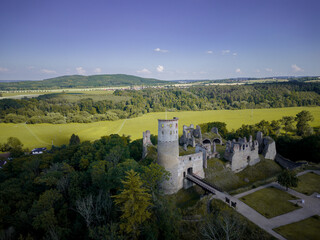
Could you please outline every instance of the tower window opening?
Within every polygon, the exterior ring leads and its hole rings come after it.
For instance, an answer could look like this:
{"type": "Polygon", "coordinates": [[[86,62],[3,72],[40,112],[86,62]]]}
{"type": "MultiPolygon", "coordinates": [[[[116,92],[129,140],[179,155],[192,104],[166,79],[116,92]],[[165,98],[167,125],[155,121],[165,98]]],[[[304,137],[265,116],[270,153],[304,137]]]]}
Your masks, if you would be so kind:
{"type": "Polygon", "coordinates": [[[170,131],[170,135],[172,135],[172,131],[170,131]]]}
{"type": "Polygon", "coordinates": [[[161,125],[163,129],[164,125],[164,124],[161,125]]]}
{"type": "Polygon", "coordinates": [[[172,124],[170,124],[170,129],[172,126],[172,124]]]}

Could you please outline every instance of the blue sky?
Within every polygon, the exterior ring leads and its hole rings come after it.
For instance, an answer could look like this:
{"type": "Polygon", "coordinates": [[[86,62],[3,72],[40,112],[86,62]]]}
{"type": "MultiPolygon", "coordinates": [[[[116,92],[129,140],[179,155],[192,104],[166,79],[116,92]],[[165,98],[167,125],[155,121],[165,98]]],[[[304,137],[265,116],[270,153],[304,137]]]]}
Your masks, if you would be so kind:
{"type": "Polygon", "coordinates": [[[320,1],[316,0],[202,0],[85,0],[0,0],[0,80],[36,80],[71,74],[80,74],[85,75],[122,73],[167,80],[174,79],[217,79],[233,77],[259,77],[289,75],[320,75],[320,1]]]}

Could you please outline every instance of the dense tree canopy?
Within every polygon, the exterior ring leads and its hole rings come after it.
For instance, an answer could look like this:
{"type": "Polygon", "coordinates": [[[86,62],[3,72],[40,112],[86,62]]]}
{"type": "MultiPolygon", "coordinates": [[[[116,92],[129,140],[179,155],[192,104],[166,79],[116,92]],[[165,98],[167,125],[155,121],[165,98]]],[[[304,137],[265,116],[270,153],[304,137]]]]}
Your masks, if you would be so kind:
{"type": "Polygon", "coordinates": [[[320,106],[320,83],[281,83],[265,84],[230,86],[197,86],[184,89],[173,88],[163,89],[152,89],[150,88],[138,91],[132,90],[116,90],[113,95],[103,95],[98,97],[90,95],[86,98],[86,94],[49,94],[40,96],[37,98],[16,100],[12,99],[6,99],[0,100],[0,122],[15,123],[25,122],[30,124],[37,123],[57,123],[78,122],[83,123],[107,120],[113,120],[136,117],[149,112],[172,111],[193,111],[223,109],[242,109],[265,108],[274,108],[304,106],[320,106]]]}

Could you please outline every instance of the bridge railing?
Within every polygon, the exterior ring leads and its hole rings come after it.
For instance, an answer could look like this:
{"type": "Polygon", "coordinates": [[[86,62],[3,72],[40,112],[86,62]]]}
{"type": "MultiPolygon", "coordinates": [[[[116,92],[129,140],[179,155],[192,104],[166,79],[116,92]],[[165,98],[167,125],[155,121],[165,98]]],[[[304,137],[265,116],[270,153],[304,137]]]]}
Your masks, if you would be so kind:
{"type": "Polygon", "coordinates": [[[214,194],[215,194],[215,192],[213,188],[200,180],[196,178],[191,175],[187,175],[186,178],[192,182],[198,185],[204,189],[214,194]]]}
{"type": "Polygon", "coordinates": [[[191,174],[189,174],[201,181],[213,188],[221,192],[223,192],[223,190],[215,185],[211,183],[208,182],[208,181],[201,177],[193,173],[191,174]]]}

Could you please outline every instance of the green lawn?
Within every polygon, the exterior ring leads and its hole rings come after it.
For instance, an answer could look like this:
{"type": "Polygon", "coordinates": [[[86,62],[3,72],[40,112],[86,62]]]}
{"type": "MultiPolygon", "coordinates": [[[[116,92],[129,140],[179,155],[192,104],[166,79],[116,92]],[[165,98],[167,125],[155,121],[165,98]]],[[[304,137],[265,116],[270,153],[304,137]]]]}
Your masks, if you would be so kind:
{"type": "Polygon", "coordinates": [[[320,238],[320,217],[316,215],[298,222],[279,227],[275,229],[274,230],[284,237],[289,240],[300,240],[304,239],[313,240],[319,240],[320,238]]]}
{"type": "Polygon", "coordinates": [[[254,184],[256,187],[260,185],[265,184],[265,180],[274,176],[281,172],[281,168],[275,161],[263,159],[258,163],[253,166],[249,166],[242,171],[238,173],[233,173],[230,169],[225,167],[225,161],[218,159],[208,159],[208,167],[205,171],[206,175],[206,180],[212,183],[233,195],[232,191],[244,187],[252,186],[254,184]]]}
{"type": "Polygon", "coordinates": [[[293,200],[298,198],[289,194],[284,191],[272,187],[270,188],[265,188],[245,196],[239,199],[248,205],[267,218],[272,218],[295,210],[301,208],[288,201],[289,200],[293,200]]]}
{"type": "Polygon", "coordinates": [[[307,173],[298,177],[299,178],[298,187],[293,189],[304,194],[309,195],[313,194],[315,192],[320,193],[320,177],[318,174],[314,173],[307,173]]]}
{"type": "Polygon", "coordinates": [[[315,120],[310,124],[313,126],[320,126],[320,107],[297,107],[291,108],[240,110],[223,110],[201,111],[167,112],[152,113],[146,114],[140,117],[125,120],[109,121],[82,124],[78,123],[64,124],[36,124],[32,125],[20,124],[10,124],[0,123],[0,143],[4,142],[11,136],[19,138],[23,142],[24,146],[31,148],[38,147],[50,147],[52,140],[55,145],[60,145],[68,143],[70,136],[74,133],[78,135],[82,141],[99,139],[102,136],[115,133],[120,134],[130,135],[132,139],[142,138],[142,132],[146,130],[150,130],[152,134],[157,135],[157,119],[161,119],[178,117],[180,126],[179,130],[182,135],[182,126],[193,124],[195,125],[208,122],[218,121],[225,122],[229,130],[238,128],[243,124],[253,124],[265,120],[269,121],[279,119],[283,116],[294,116],[299,112],[303,110],[309,110],[313,115],[315,120]]]}

